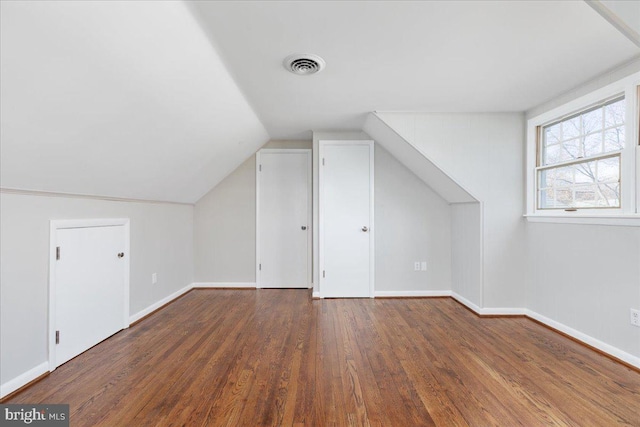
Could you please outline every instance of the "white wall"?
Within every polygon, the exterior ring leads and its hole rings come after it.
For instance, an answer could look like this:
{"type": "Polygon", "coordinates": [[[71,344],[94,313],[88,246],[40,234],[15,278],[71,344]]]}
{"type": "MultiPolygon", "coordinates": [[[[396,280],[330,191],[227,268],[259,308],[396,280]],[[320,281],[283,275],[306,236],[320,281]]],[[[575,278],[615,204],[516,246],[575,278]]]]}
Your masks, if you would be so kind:
{"type": "MultiPolygon", "coordinates": [[[[636,365],[640,366],[640,328],[630,326],[630,308],[640,309],[640,227],[616,226],[534,223],[526,224],[528,260],[527,308],[537,313],[598,341],[634,356],[636,365]]],[[[623,78],[640,70],[640,59],[603,75],[527,112],[527,118],[532,118],[623,78]]],[[[624,359],[624,354],[616,355],[624,359]]]]}
{"type": "Polygon", "coordinates": [[[0,383],[4,384],[47,361],[49,241],[49,221],[53,219],[106,218],[130,218],[131,241],[130,268],[130,314],[135,314],[168,296],[190,285],[193,279],[193,205],[111,201],[82,198],[0,193],[0,263],[2,267],[0,277],[0,383]],[[159,282],[155,285],[151,284],[151,273],[157,273],[159,282]]]}
{"type": "Polygon", "coordinates": [[[255,154],[241,165],[196,203],[194,213],[194,255],[194,282],[199,283],[211,282],[220,283],[255,283],[256,206],[255,165],[255,154]]]}
{"type": "MultiPolygon", "coordinates": [[[[256,158],[254,154],[197,202],[194,211],[194,235],[195,255],[194,266],[196,283],[208,283],[225,284],[231,286],[235,284],[255,284],[256,206],[256,179],[255,164],[256,158]]],[[[271,141],[262,148],[291,148],[308,149],[312,147],[310,141],[271,141]]]]}
{"type": "Polygon", "coordinates": [[[375,249],[375,290],[377,295],[382,295],[386,292],[401,294],[405,292],[419,294],[423,291],[434,291],[451,290],[451,212],[449,204],[380,145],[375,145],[375,249]],[[414,271],[414,261],[427,261],[427,271],[414,271]]]}
{"type": "Polygon", "coordinates": [[[640,58],[616,68],[593,79],[588,82],[579,85],[569,90],[563,94],[529,110],[525,114],[527,120],[566,103],[579,97],[585,95],[598,89],[630,75],[636,72],[640,71],[640,58]]]}
{"type": "Polygon", "coordinates": [[[472,305],[476,309],[482,307],[482,237],[483,233],[482,226],[482,205],[478,202],[460,203],[451,205],[451,232],[452,290],[456,298],[463,299],[466,304],[472,305]]]}
{"type": "Polygon", "coordinates": [[[523,145],[525,123],[523,113],[473,114],[422,113],[379,113],[380,118],[408,141],[413,144],[449,175],[483,203],[483,275],[482,308],[523,307],[525,295],[522,272],[525,266],[523,203],[524,154],[523,145]]]}
{"type": "Polygon", "coordinates": [[[527,234],[530,284],[527,290],[527,308],[537,313],[640,358],[640,328],[630,325],[630,308],[640,309],[640,227],[529,223],[527,227],[527,234]]]}

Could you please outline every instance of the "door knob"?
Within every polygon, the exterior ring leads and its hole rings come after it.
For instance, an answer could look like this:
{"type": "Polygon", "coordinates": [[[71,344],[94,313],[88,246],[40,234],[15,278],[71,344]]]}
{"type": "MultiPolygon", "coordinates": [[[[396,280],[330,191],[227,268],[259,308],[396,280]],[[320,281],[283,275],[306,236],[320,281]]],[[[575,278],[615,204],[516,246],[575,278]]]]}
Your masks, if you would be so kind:
{"type": "Polygon", "coordinates": [[[307,228],[307,226],[301,226],[302,231],[303,230],[306,230],[307,228]]]}
{"type": "Polygon", "coordinates": [[[368,227],[367,226],[363,226],[362,229],[363,232],[367,232],[368,231],[368,227]]]}
{"type": "Polygon", "coordinates": [[[124,253],[122,252],[121,252],[117,254],[118,258],[122,258],[124,257],[124,253]]]}

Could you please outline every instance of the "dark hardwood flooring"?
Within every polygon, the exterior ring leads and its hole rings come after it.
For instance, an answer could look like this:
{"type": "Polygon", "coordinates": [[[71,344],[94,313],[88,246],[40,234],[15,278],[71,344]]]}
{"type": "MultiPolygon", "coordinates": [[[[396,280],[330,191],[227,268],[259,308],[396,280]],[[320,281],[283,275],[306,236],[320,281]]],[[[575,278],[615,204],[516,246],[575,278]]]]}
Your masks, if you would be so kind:
{"type": "Polygon", "coordinates": [[[306,290],[195,290],[131,328],[121,332],[65,364],[6,403],[70,403],[72,426],[219,426],[255,426],[262,425],[305,426],[358,425],[403,426],[437,425],[446,426],[537,426],[548,425],[587,426],[640,425],[640,374],[525,318],[479,318],[452,299],[403,299],[311,300],[306,290]]]}

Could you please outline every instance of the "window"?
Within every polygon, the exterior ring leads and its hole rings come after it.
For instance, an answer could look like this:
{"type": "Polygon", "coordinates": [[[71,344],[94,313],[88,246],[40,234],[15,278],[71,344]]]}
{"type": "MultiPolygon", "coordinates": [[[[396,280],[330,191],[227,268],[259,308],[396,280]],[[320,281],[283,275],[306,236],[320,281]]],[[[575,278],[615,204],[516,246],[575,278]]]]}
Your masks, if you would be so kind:
{"type": "Polygon", "coordinates": [[[621,96],[549,124],[540,127],[538,135],[538,165],[536,169],[537,183],[537,209],[555,209],[576,210],[582,208],[621,208],[620,190],[621,182],[621,153],[625,146],[625,98],[621,96]]]}
{"type": "Polygon", "coordinates": [[[565,222],[587,224],[640,225],[640,215],[638,211],[640,195],[640,165],[640,71],[632,75],[532,117],[527,121],[527,134],[526,215],[529,220],[536,222],[565,222]]]}

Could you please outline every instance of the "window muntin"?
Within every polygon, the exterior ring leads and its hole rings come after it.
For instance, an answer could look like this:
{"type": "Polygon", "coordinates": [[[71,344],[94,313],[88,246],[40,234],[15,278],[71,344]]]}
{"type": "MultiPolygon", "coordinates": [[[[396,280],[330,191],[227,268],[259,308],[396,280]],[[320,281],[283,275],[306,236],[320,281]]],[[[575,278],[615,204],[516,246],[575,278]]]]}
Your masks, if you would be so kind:
{"type": "Polygon", "coordinates": [[[541,127],[539,134],[539,156],[536,169],[537,183],[537,209],[560,209],[571,210],[583,208],[620,208],[621,154],[625,144],[625,98],[620,96],[599,105],[541,127]]]}

